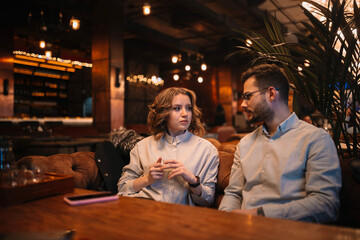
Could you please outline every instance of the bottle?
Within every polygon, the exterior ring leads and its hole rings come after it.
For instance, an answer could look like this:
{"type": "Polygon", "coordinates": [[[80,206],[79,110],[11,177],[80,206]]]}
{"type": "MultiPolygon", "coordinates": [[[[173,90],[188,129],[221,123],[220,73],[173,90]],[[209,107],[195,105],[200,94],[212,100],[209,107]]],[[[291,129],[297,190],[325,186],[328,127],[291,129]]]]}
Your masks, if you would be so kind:
{"type": "Polygon", "coordinates": [[[11,139],[2,137],[0,137],[0,171],[3,172],[9,170],[14,167],[15,163],[15,160],[13,152],[12,143],[11,139]]]}

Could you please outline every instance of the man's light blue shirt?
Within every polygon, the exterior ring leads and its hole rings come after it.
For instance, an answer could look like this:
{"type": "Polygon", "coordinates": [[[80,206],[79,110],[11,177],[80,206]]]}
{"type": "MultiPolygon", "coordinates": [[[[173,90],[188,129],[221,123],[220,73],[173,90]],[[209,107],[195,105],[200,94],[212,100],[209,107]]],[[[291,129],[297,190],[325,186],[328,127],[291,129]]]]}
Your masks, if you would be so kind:
{"type": "Polygon", "coordinates": [[[266,216],[270,217],[315,222],[330,222],[336,220],[339,206],[339,192],[341,188],[341,172],[337,152],[331,136],[325,131],[301,120],[294,113],[278,126],[277,132],[270,137],[264,125],[260,127],[243,138],[237,146],[231,173],[229,186],[225,190],[225,195],[220,205],[219,210],[230,211],[236,209],[249,209],[262,207],[266,216]]]}

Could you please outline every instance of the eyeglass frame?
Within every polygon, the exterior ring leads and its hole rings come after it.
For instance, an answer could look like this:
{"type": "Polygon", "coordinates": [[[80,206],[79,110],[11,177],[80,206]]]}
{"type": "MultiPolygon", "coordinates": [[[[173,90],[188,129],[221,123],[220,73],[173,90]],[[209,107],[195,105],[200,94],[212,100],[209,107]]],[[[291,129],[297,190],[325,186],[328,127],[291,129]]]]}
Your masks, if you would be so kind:
{"type": "MultiPolygon", "coordinates": [[[[241,94],[240,98],[245,101],[249,101],[252,96],[254,93],[263,91],[267,90],[271,87],[273,87],[271,86],[269,87],[265,87],[267,88],[262,89],[247,93],[243,94],[241,94]]],[[[275,90],[279,91],[279,88],[276,88],[274,87],[275,90]]]]}

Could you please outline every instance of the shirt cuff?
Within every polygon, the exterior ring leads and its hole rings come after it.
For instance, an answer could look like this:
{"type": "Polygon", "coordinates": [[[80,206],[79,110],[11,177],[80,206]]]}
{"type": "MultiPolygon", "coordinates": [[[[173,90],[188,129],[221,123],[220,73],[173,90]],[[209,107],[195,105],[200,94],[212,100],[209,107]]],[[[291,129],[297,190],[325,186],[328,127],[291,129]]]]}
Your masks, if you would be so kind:
{"type": "Polygon", "coordinates": [[[195,204],[202,206],[210,206],[212,203],[214,199],[214,197],[211,197],[211,194],[209,194],[209,189],[205,186],[202,183],[201,185],[202,189],[200,197],[195,194],[191,192],[191,196],[195,204]]]}
{"type": "Polygon", "coordinates": [[[133,188],[133,184],[135,180],[135,179],[131,180],[128,180],[123,186],[120,192],[120,188],[119,191],[118,195],[130,195],[136,193],[134,187],[133,188]]]}
{"type": "Polygon", "coordinates": [[[283,218],[283,208],[276,204],[267,204],[262,206],[264,214],[266,217],[277,218],[283,218]]]}

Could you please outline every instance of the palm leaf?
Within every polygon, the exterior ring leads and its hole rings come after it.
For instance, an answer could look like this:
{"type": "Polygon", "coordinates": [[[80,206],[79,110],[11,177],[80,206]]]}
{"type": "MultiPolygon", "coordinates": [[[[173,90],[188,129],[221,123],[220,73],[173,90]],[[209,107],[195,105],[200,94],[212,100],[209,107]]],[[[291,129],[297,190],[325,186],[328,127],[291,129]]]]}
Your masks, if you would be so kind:
{"type": "Polygon", "coordinates": [[[302,23],[312,37],[310,38],[302,34],[296,34],[300,42],[293,44],[285,43],[285,32],[275,17],[267,16],[264,22],[269,36],[265,37],[251,30],[239,31],[239,41],[243,43],[249,38],[253,43],[251,47],[240,45],[235,52],[251,56],[254,62],[266,60],[282,65],[296,93],[302,95],[319,110],[332,125],[334,141],[341,155],[343,154],[340,144],[340,136],[343,136],[348,149],[348,155],[357,156],[359,150],[356,135],[359,131],[359,115],[354,101],[359,101],[359,63],[360,47],[359,36],[353,34],[353,29],[357,29],[357,33],[360,33],[360,11],[354,0],[354,14],[345,11],[345,1],[331,0],[332,8],[322,6],[313,1],[309,1],[320,14],[325,17],[325,21],[320,21],[305,8],[300,6],[310,23],[306,22],[302,23]],[[352,135],[348,133],[344,123],[346,115],[350,110],[354,131],[352,135]],[[310,67],[304,67],[304,60],[311,62],[310,67]],[[298,66],[302,66],[304,71],[298,72],[298,66]],[[355,147],[350,151],[351,141],[355,147]],[[343,35],[338,35],[340,30],[343,35]],[[335,46],[340,46],[336,51],[335,46]]]}

